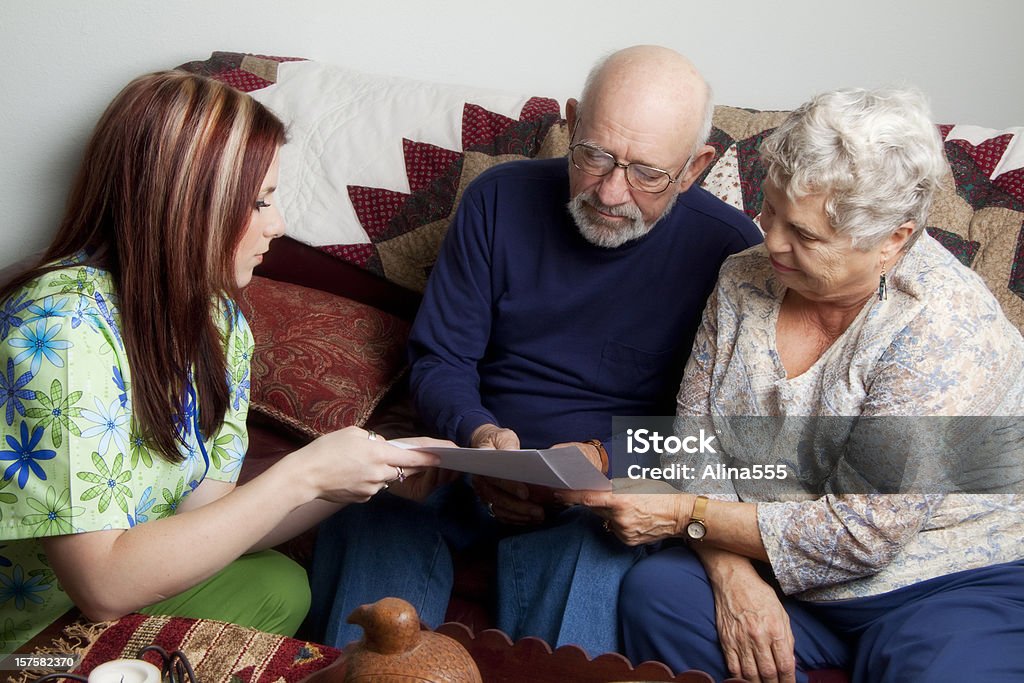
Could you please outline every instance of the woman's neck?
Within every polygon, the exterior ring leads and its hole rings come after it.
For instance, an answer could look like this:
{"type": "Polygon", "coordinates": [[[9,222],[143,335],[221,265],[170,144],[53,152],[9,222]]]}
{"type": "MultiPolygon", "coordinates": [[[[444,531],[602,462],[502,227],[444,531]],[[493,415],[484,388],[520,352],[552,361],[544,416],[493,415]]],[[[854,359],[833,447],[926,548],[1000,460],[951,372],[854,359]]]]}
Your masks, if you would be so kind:
{"type": "Polygon", "coordinates": [[[875,291],[835,300],[810,300],[793,290],[789,290],[786,294],[782,305],[790,317],[803,320],[805,324],[818,330],[829,340],[835,340],[850,326],[870,299],[877,295],[875,291]]]}

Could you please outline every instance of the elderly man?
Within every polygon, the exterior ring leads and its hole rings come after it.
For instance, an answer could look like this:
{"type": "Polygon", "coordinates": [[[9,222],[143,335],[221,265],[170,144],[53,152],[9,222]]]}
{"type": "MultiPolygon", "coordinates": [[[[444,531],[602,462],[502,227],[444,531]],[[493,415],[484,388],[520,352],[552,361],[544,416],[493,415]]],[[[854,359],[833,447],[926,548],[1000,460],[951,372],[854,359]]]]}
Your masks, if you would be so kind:
{"type": "MultiPolygon", "coordinates": [[[[615,53],[594,66],[579,102],[570,99],[565,107],[572,137],[569,159],[509,162],[482,174],[467,188],[434,269],[410,338],[412,395],[423,419],[445,437],[471,447],[535,448],[574,442],[605,472],[613,415],[668,415],[705,304],[723,259],[760,241],[760,233],[748,218],[693,184],[715,156],[707,141],[713,108],[707,84],[688,60],[670,49],[640,45],[615,53]]],[[[476,499],[461,480],[438,490],[421,506],[387,494],[323,527],[314,576],[314,604],[337,585],[331,613],[318,615],[336,643],[356,635],[338,628],[352,607],[385,594],[402,595],[418,606],[427,623],[442,619],[451,583],[449,548],[485,534],[498,539],[498,625],[512,637],[541,636],[553,645],[578,644],[593,654],[618,649],[615,615],[619,579],[644,551],[627,548],[602,528],[599,518],[583,508],[564,510],[545,505],[550,493],[520,483],[475,477],[476,499]],[[358,514],[373,518],[374,536],[360,536],[358,514]],[[386,515],[396,516],[393,533],[379,531],[386,515]]]]}

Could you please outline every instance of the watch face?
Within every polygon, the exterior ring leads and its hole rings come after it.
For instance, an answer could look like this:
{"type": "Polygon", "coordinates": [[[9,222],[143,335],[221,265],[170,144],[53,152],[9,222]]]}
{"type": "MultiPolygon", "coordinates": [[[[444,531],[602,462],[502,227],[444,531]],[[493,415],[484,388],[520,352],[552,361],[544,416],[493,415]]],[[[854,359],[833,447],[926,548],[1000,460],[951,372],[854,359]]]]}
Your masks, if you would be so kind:
{"type": "Polygon", "coordinates": [[[686,530],[687,535],[690,539],[697,540],[702,539],[705,535],[707,531],[705,526],[702,522],[696,521],[692,521],[687,525],[686,530]]]}

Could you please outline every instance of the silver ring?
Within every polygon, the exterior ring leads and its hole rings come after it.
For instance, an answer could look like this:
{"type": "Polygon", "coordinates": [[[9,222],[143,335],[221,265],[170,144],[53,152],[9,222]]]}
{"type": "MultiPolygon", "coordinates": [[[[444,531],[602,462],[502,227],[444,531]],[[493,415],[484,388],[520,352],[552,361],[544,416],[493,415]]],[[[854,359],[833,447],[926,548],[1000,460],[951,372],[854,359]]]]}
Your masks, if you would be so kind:
{"type": "Polygon", "coordinates": [[[389,482],[383,482],[380,490],[383,490],[388,488],[389,486],[389,482]]]}
{"type": "Polygon", "coordinates": [[[488,502],[486,503],[486,507],[488,514],[492,517],[496,517],[496,515],[494,511],[494,507],[493,502],[488,502]]]}
{"type": "Polygon", "coordinates": [[[612,531],[608,520],[603,521],[603,527],[606,532],[610,532],[612,531]]]}
{"type": "Polygon", "coordinates": [[[400,466],[395,466],[397,473],[397,478],[396,476],[397,481],[402,482],[407,478],[402,467],[400,466]]]}
{"type": "Polygon", "coordinates": [[[367,438],[372,441],[378,439],[378,435],[374,431],[370,430],[368,430],[367,434],[367,438]]]}

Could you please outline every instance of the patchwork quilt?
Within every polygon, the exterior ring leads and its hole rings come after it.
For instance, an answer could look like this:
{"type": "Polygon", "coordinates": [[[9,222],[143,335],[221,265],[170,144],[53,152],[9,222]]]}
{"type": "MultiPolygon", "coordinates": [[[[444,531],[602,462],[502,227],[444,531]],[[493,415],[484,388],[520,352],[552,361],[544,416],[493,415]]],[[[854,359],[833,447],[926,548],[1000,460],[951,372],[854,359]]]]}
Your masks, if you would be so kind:
{"type": "MultiPolygon", "coordinates": [[[[569,139],[558,101],[548,98],[369,74],[310,60],[216,52],[207,60],[184,64],[180,68],[210,75],[249,93],[279,115],[288,124],[290,142],[282,149],[280,199],[290,236],[407,288],[422,291],[451,216],[467,183],[484,169],[510,159],[565,156],[569,139]]],[[[1015,325],[1024,327],[1024,126],[997,131],[975,125],[939,125],[950,166],[950,181],[938,197],[927,230],[983,278],[1015,325]]],[[[701,181],[706,188],[756,219],[760,211],[763,174],[757,155],[758,144],[789,113],[717,106],[711,140],[718,156],[701,181]]]]}

